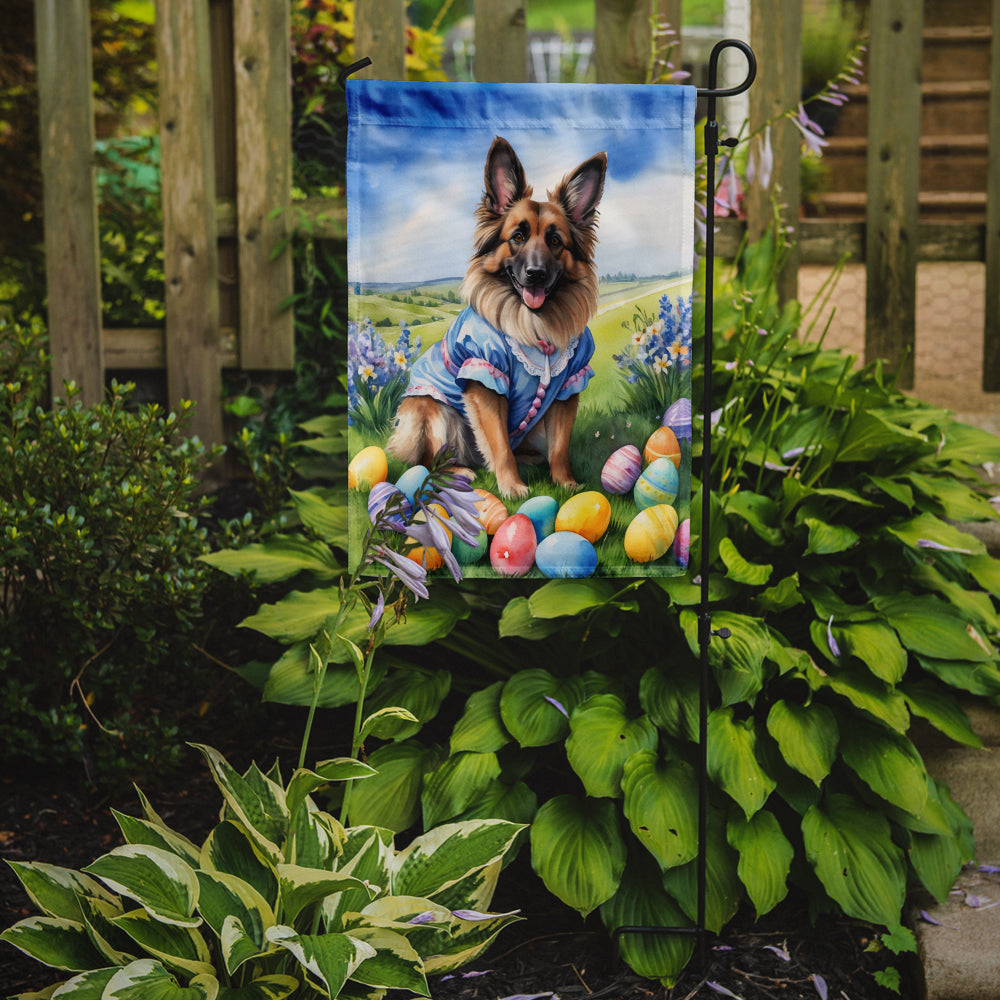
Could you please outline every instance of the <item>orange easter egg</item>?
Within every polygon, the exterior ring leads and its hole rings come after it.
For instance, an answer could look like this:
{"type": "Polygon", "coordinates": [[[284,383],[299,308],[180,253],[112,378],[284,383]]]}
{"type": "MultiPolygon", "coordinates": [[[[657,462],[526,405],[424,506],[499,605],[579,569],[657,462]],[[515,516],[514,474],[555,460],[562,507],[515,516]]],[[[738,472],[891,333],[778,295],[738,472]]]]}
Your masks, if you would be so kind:
{"type": "MultiPolygon", "coordinates": [[[[436,547],[416,545],[406,552],[407,557],[418,563],[424,564],[428,572],[438,569],[444,564],[444,557],[436,547]]],[[[428,506],[447,520],[447,513],[444,507],[438,504],[432,504],[428,506]]],[[[421,509],[413,516],[412,523],[421,523],[426,521],[426,515],[421,509]]],[[[452,539],[452,532],[445,527],[445,533],[450,547],[452,539]]]]}
{"type": "Polygon", "coordinates": [[[507,509],[500,499],[488,491],[477,487],[474,491],[477,497],[475,504],[479,518],[489,535],[494,535],[499,527],[509,517],[507,509]]]}
{"type": "Polygon", "coordinates": [[[643,454],[644,461],[649,463],[658,458],[669,458],[673,463],[675,467],[679,468],[681,457],[681,450],[677,437],[672,429],[666,426],[662,426],[652,433],[646,443],[643,454]]]}

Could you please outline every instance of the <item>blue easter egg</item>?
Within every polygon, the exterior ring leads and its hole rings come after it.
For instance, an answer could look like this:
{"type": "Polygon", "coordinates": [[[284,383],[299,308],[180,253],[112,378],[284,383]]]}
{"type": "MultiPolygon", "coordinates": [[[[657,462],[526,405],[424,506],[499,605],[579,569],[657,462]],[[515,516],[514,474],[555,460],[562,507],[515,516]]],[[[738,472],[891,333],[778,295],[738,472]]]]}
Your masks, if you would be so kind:
{"type": "Polygon", "coordinates": [[[535,565],[548,578],[580,578],[592,576],[597,566],[598,558],[594,545],[581,535],[568,531],[556,531],[546,537],[538,544],[535,554],[535,565]]]}
{"type": "Polygon", "coordinates": [[[529,518],[535,530],[536,541],[539,542],[555,530],[555,521],[559,506],[558,501],[553,497],[542,495],[528,498],[517,511],[529,518]]]}
{"type": "Polygon", "coordinates": [[[397,480],[395,485],[398,490],[404,494],[412,506],[415,496],[429,475],[429,471],[424,465],[415,465],[401,474],[397,480]]]}
{"type": "Polygon", "coordinates": [[[633,493],[636,504],[641,510],[660,504],[672,504],[679,488],[679,475],[676,467],[670,458],[656,458],[643,471],[636,482],[633,493]]]}

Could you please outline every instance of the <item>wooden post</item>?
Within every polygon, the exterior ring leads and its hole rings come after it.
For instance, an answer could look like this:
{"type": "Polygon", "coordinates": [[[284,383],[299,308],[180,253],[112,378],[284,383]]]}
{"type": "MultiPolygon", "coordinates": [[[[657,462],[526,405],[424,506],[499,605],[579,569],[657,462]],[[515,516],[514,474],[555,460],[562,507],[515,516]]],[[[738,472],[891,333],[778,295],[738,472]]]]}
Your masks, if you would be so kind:
{"type": "Polygon", "coordinates": [[[366,56],[372,59],[373,65],[357,73],[358,77],[367,76],[375,79],[392,80],[406,80],[405,59],[405,0],[363,0],[355,5],[355,57],[359,59],[366,56]]]}
{"type": "Polygon", "coordinates": [[[51,384],[53,396],[63,396],[63,381],[75,381],[81,391],[80,400],[88,406],[102,401],[104,390],[96,184],[93,154],[95,137],[93,124],[91,37],[88,0],[35,0],[41,153],[44,188],[44,221],[50,351],[52,356],[51,384]]]}
{"type": "MultiPolygon", "coordinates": [[[[668,4],[665,0],[595,0],[595,46],[594,57],[597,83],[645,83],[650,69],[650,55],[653,45],[653,18],[665,17],[668,4]]],[[[679,19],[674,29],[679,30],[679,19]]],[[[670,2],[669,7],[677,6],[670,2]]]]}
{"type": "Polygon", "coordinates": [[[922,29],[924,3],[911,0],[871,0],[870,19],[868,151],[867,159],[866,266],[867,271],[865,360],[885,359],[894,371],[900,369],[900,388],[913,387],[916,308],[916,268],[918,247],[922,29]]]}
{"type": "Polygon", "coordinates": [[[474,8],[475,34],[475,49],[474,75],[477,82],[524,82],[527,78],[527,42],[524,0],[475,0],[474,8]]]}
{"type": "Polygon", "coordinates": [[[985,258],[986,262],[986,286],[983,364],[983,390],[989,392],[1000,391],[1000,0],[993,0],[992,14],[991,71],[990,95],[986,232],[985,258]]]}
{"type": "Polygon", "coordinates": [[[198,404],[190,429],[206,443],[220,443],[223,439],[220,382],[218,265],[210,53],[209,14],[207,0],[160,0],[157,6],[156,32],[159,81],[162,194],[164,222],[164,265],[166,281],[166,340],[168,401],[173,404],[184,398],[198,404]]]}
{"type": "MultiPolygon", "coordinates": [[[[751,6],[751,38],[760,72],[753,87],[749,90],[750,132],[755,132],[773,119],[771,134],[774,167],[767,188],[761,187],[759,176],[746,195],[749,238],[753,240],[761,238],[775,219],[774,204],[778,205],[779,226],[793,229],[791,237],[793,241],[777,279],[778,294],[781,302],[797,298],[800,255],[799,243],[800,163],[802,136],[797,127],[786,118],[777,117],[797,107],[801,99],[801,63],[802,7],[799,0],[760,0],[751,6]]],[[[727,130],[732,135],[740,124],[734,121],[727,130]]]]}
{"type": "Polygon", "coordinates": [[[288,208],[291,202],[292,153],[289,124],[291,113],[290,42],[290,8],[287,0],[244,0],[233,5],[234,64],[236,87],[237,215],[240,291],[239,334],[240,364],[245,369],[294,369],[294,328],[292,311],[282,305],[294,291],[288,208]],[[284,242],[284,248],[275,254],[276,248],[284,242]]]}

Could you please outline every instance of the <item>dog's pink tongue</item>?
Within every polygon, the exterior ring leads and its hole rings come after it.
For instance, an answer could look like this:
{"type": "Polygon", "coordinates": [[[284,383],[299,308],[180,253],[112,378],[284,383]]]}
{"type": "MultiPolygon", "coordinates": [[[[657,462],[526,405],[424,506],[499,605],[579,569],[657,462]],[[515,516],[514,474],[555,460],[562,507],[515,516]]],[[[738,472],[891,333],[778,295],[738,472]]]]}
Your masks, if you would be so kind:
{"type": "Polygon", "coordinates": [[[543,288],[525,286],[522,290],[522,294],[523,300],[528,307],[532,309],[537,309],[541,307],[545,300],[546,296],[543,288]]]}

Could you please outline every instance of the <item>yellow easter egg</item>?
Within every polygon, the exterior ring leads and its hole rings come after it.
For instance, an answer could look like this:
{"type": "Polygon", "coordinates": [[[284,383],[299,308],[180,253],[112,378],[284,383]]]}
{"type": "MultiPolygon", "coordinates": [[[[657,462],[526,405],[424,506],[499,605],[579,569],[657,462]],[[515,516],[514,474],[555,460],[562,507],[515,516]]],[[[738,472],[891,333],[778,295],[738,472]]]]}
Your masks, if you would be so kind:
{"type": "MultiPolygon", "coordinates": [[[[417,544],[406,551],[407,557],[425,566],[428,572],[438,569],[444,564],[443,556],[436,547],[417,544]]],[[[441,504],[429,504],[429,508],[437,513],[447,521],[447,511],[441,504]]],[[[419,510],[412,519],[412,523],[423,523],[427,520],[423,510],[419,510]]],[[[450,547],[452,539],[452,532],[445,526],[445,533],[450,547]]],[[[415,542],[415,539],[407,538],[411,542],[415,542]]]]}
{"type": "Polygon", "coordinates": [[[609,525],[611,514],[610,503],[604,495],[596,491],[586,491],[572,497],[561,506],[556,516],[555,531],[569,531],[577,533],[593,544],[603,535],[609,525]]]}
{"type": "Polygon", "coordinates": [[[627,555],[633,562],[644,563],[658,559],[670,549],[678,526],[678,516],[674,507],[667,504],[658,504],[640,511],[625,530],[624,547],[627,555]]]}
{"type": "Polygon", "coordinates": [[[489,535],[494,535],[499,527],[509,516],[507,509],[500,499],[488,491],[477,487],[473,492],[476,496],[475,505],[480,520],[489,535]]]}
{"type": "Polygon", "coordinates": [[[680,445],[674,432],[670,427],[662,426],[651,434],[646,443],[643,454],[644,461],[649,464],[658,458],[669,458],[673,463],[675,467],[679,468],[681,457],[680,445]]]}
{"type": "Polygon", "coordinates": [[[348,466],[348,485],[350,489],[369,489],[377,483],[387,481],[388,471],[388,465],[385,453],[379,446],[368,446],[357,453],[348,466]]]}

